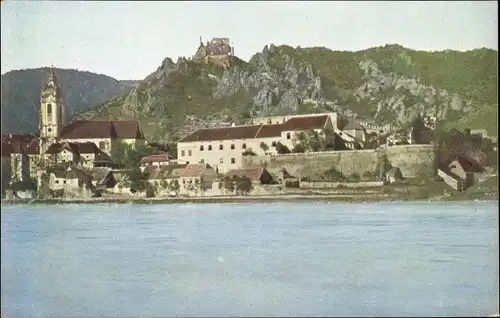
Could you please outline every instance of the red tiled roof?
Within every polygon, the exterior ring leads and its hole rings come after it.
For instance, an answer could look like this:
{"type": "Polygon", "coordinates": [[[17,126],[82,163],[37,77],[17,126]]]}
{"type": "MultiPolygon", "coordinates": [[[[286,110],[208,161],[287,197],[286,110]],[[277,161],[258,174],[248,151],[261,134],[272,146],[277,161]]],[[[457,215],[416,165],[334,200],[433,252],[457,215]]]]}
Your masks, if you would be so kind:
{"type": "Polygon", "coordinates": [[[256,138],[265,138],[276,137],[280,137],[283,130],[283,125],[281,124],[276,124],[272,125],[262,125],[255,137],[256,138]]]}
{"type": "Polygon", "coordinates": [[[482,166],[475,159],[465,156],[459,156],[458,155],[457,160],[464,170],[466,172],[483,172],[484,170],[482,166]]]}
{"type": "Polygon", "coordinates": [[[241,126],[220,128],[204,129],[197,130],[180,141],[181,142],[212,141],[222,140],[245,139],[275,137],[279,137],[283,131],[295,131],[315,129],[323,129],[326,124],[329,117],[328,115],[320,115],[318,116],[311,116],[293,117],[282,124],[262,125],[241,126]]]}
{"type": "Polygon", "coordinates": [[[184,170],[188,165],[185,164],[177,164],[177,165],[155,166],[157,167],[152,166],[146,167],[143,172],[147,175],[149,180],[168,179],[172,179],[179,178],[183,174],[184,170]]]}
{"type": "Polygon", "coordinates": [[[248,178],[252,181],[259,181],[264,172],[264,168],[246,168],[244,169],[234,169],[229,171],[224,175],[230,178],[231,178],[235,176],[241,177],[245,177],[244,176],[248,178]]]}
{"type": "MultiPolygon", "coordinates": [[[[2,154],[5,150],[7,154],[8,153],[25,153],[31,155],[39,154],[39,143],[37,137],[34,135],[2,135],[1,139],[2,145],[2,154]]],[[[3,156],[7,156],[4,153],[3,156]]]]}
{"type": "Polygon", "coordinates": [[[260,125],[253,125],[251,126],[246,126],[228,127],[220,128],[202,129],[198,130],[184,138],[179,142],[213,141],[220,140],[245,139],[249,139],[254,138],[260,127],[260,125]]]}
{"type": "Polygon", "coordinates": [[[95,143],[91,142],[87,142],[83,143],[74,143],[77,147],[78,150],[80,154],[97,154],[101,152],[100,150],[95,143]]]}
{"type": "Polygon", "coordinates": [[[206,164],[189,164],[183,171],[181,175],[181,177],[200,177],[203,173],[205,170],[210,168],[210,166],[206,164]]]}
{"type": "Polygon", "coordinates": [[[66,149],[74,153],[83,154],[92,154],[90,153],[96,154],[100,153],[99,148],[92,142],[76,143],[67,142],[65,143],[56,143],[50,145],[45,153],[48,154],[57,154],[66,149]]]}
{"type": "Polygon", "coordinates": [[[283,131],[309,130],[312,129],[323,129],[325,126],[329,117],[328,115],[320,115],[318,116],[313,116],[295,117],[291,118],[281,125],[283,125],[283,131]]]}
{"type": "Polygon", "coordinates": [[[145,157],[144,156],[141,160],[141,163],[145,163],[160,162],[168,162],[172,159],[174,159],[171,156],[163,154],[159,155],[153,155],[145,157]]]}
{"type": "Polygon", "coordinates": [[[130,121],[75,121],[64,127],[61,131],[61,138],[67,139],[102,138],[109,138],[144,139],[144,138],[140,124],[136,121],[128,120],[130,121]]]}

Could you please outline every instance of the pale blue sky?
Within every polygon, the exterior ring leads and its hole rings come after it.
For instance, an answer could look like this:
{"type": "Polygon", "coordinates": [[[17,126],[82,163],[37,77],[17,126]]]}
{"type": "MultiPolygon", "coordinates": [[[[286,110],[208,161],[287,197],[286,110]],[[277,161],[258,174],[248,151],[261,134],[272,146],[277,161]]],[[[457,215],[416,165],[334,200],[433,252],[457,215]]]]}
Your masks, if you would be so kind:
{"type": "Polygon", "coordinates": [[[235,54],[245,60],[268,44],[286,44],[296,47],[323,46],[336,50],[358,50],[390,43],[397,43],[410,48],[425,50],[440,50],[449,49],[466,50],[483,47],[497,49],[498,6],[496,1],[432,2],[256,2],[111,2],[63,1],[55,2],[5,0],[1,6],[1,26],[2,74],[10,70],[48,66],[53,61],[56,67],[71,68],[105,74],[120,79],[142,79],[156,69],[165,57],[191,56],[196,52],[200,35],[205,40],[212,37],[229,37],[235,49],[235,54]]]}

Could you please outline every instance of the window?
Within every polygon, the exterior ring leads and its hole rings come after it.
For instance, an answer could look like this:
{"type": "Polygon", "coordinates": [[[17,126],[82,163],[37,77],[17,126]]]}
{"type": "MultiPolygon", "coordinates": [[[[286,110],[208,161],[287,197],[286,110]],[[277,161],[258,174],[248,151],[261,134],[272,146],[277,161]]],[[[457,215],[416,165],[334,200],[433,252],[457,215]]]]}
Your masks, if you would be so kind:
{"type": "Polygon", "coordinates": [[[223,158],[220,158],[220,163],[223,163],[223,158]]]}
{"type": "Polygon", "coordinates": [[[58,184],[59,184],[59,180],[56,180],[55,183],[58,184]]]}
{"type": "Polygon", "coordinates": [[[53,105],[49,104],[47,106],[47,112],[48,118],[52,117],[52,106],[53,105]]]}
{"type": "Polygon", "coordinates": [[[188,161],[186,161],[186,164],[189,165],[191,163],[188,161]]]}
{"type": "Polygon", "coordinates": [[[66,184],[66,180],[64,180],[63,183],[66,184]]]}
{"type": "Polygon", "coordinates": [[[104,141],[100,141],[99,144],[99,149],[103,150],[104,149],[106,148],[106,143],[104,141]]]}
{"type": "Polygon", "coordinates": [[[235,149],[235,145],[233,144],[231,144],[231,150],[234,150],[235,149]]]}
{"type": "Polygon", "coordinates": [[[183,150],[181,150],[181,156],[185,156],[185,151],[183,150]]]}
{"type": "Polygon", "coordinates": [[[188,156],[191,156],[192,154],[192,150],[188,150],[188,156]]]}
{"type": "Polygon", "coordinates": [[[246,143],[243,143],[242,145],[242,149],[246,149],[246,143]]]}
{"type": "Polygon", "coordinates": [[[200,145],[200,151],[204,151],[204,146],[202,145],[200,145]]]}
{"type": "Polygon", "coordinates": [[[208,145],[208,150],[211,151],[212,149],[212,145],[208,145]]]}
{"type": "Polygon", "coordinates": [[[236,162],[235,158],[231,158],[231,164],[235,164],[236,162]]]}
{"type": "Polygon", "coordinates": [[[48,131],[49,133],[53,131],[52,130],[51,128],[48,128],[48,131]]]}
{"type": "Polygon", "coordinates": [[[202,164],[205,162],[204,159],[200,159],[199,163],[203,163],[202,164]]]}
{"type": "Polygon", "coordinates": [[[288,141],[290,138],[291,140],[291,135],[288,131],[287,136],[288,141]]]}
{"type": "Polygon", "coordinates": [[[223,146],[222,143],[219,147],[220,150],[223,150],[223,146]]]}
{"type": "Polygon", "coordinates": [[[452,168],[452,169],[457,167],[455,166],[457,165],[451,165],[450,168],[452,168]]]}
{"type": "Polygon", "coordinates": [[[276,141],[273,141],[272,143],[272,147],[276,147],[276,141]]]}

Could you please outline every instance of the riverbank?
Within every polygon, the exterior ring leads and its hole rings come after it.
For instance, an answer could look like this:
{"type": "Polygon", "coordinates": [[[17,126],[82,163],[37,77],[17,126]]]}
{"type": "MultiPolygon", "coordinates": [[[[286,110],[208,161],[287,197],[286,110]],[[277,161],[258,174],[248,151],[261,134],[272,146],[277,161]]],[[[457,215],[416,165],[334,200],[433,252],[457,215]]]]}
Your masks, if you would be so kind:
{"type": "Polygon", "coordinates": [[[2,200],[2,205],[27,204],[131,204],[170,204],[193,203],[215,203],[219,204],[224,203],[278,203],[303,201],[349,203],[369,203],[393,201],[395,202],[408,201],[483,201],[498,200],[498,196],[494,197],[469,198],[467,197],[442,196],[430,197],[432,198],[417,196],[401,196],[392,194],[376,195],[335,195],[292,195],[258,196],[229,196],[207,197],[158,198],[106,198],[78,199],[30,199],[2,200]]]}
{"type": "Polygon", "coordinates": [[[150,198],[135,198],[129,197],[115,198],[65,199],[24,199],[2,200],[2,205],[21,204],[169,204],[192,203],[251,203],[265,202],[270,203],[298,201],[304,201],[348,203],[403,201],[491,201],[498,200],[498,177],[470,188],[463,192],[452,191],[444,182],[435,181],[421,182],[414,182],[398,185],[390,185],[375,189],[325,191],[317,190],[300,193],[284,193],[272,195],[223,196],[203,197],[172,197],[150,198]]]}

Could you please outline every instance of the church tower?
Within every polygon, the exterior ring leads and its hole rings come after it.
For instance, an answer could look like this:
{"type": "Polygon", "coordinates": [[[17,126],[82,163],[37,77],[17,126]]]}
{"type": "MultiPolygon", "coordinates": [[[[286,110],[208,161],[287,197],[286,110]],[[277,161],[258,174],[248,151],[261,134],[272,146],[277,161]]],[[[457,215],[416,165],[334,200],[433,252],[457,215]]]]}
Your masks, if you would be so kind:
{"type": "Polygon", "coordinates": [[[41,153],[44,153],[50,145],[57,142],[59,137],[60,132],[63,126],[63,120],[64,116],[63,111],[61,91],[55,75],[53,66],[52,65],[48,79],[41,92],[40,124],[39,128],[40,130],[40,149],[41,153]]]}

